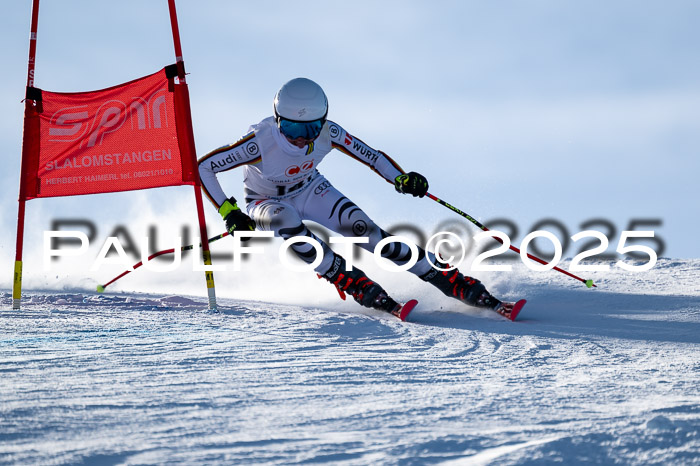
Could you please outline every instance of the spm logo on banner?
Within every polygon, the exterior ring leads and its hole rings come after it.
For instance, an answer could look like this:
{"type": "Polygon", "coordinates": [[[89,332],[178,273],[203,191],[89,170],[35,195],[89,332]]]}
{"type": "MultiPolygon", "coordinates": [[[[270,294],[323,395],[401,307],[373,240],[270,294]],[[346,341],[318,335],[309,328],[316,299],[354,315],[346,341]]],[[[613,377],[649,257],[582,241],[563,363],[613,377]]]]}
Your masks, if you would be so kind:
{"type": "Polygon", "coordinates": [[[91,147],[102,144],[105,135],[120,129],[129,118],[131,122],[131,129],[144,130],[158,129],[168,126],[165,91],[160,89],[148,98],[138,96],[132,98],[128,104],[123,101],[114,99],[102,104],[92,116],[87,105],[60,109],[51,116],[49,130],[50,141],[71,143],[80,140],[79,147],[91,147]]]}

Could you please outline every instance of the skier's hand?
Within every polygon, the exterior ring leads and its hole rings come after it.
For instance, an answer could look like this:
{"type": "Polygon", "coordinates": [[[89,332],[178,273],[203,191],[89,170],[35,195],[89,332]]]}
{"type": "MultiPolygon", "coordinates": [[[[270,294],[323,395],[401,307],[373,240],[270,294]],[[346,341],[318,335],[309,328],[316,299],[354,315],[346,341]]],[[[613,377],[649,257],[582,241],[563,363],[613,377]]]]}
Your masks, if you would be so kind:
{"type": "Polygon", "coordinates": [[[410,194],[416,197],[424,197],[428,191],[429,186],[426,178],[421,174],[414,172],[408,172],[410,173],[403,174],[396,177],[394,182],[395,188],[398,192],[405,194],[410,194]]]}
{"type": "MultiPolygon", "coordinates": [[[[226,224],[227,231],[233,236],[235,231],[251,231],[255,230],[255,223],[251,218],[240,210],[234,198],[230,198],[223,203],[219,209],[219,211],[226,224]]],[[[241,241],[248,241],[251,237],[242,237],[241,241]]]]}

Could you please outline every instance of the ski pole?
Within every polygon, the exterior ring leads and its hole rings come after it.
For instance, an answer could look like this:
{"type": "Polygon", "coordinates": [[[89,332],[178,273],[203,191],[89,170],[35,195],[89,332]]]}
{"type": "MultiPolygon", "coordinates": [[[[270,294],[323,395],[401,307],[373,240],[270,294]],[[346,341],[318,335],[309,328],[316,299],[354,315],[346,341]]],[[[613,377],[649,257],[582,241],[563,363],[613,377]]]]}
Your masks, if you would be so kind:
{"type": "MultiPolygon", "coordinates": [[[[102,285],[97,285],[97,292],[100,293],[104,292],[106,287],[118,280],[132,271],[132,270],[127,270],[122,273],[106,283],[102,285]]],[[[147,262],[151,260],[162,255],[174,253],[175,249],[171,247],[170,249],[162,250],[155,253],[151,255],[147,258],[147,262]]],[[[228,231],[208,239],[209,243],[216,241],[228,235],[229,235],[228,231]]],[[[194,245],[187,245],[180,248],[181,251],[185,251],[189,250],[194,249],[194,245]]],[[[140,261],[131,268],[134,270],[138,268],[143,265],[143,261],[140,261]]],[[[199,247],[203,246],[199,242],[199,247]]]]}
{"type": "MultiPolygon", "coordinates": [[[[486,232],[491,231],[478,221],[468,214],[437,197],[427,192],[426,196],[468,220],[482,230],[486,232]]],[[[577,280],[585,284],[588,288],[597,287],[591,279],[584,279],[573,274],[554,265],[553,269],[577,280]]],[[[528,253],[527,257],[532,260],[544,265],[548,265],[547,262],[539,258],[528,253]]],[[[511,244],[508,248],[521,255],[521,250],[511,244]]],[[[492,237],[503,244],[502,239],[496,236],[492,237]]]]}

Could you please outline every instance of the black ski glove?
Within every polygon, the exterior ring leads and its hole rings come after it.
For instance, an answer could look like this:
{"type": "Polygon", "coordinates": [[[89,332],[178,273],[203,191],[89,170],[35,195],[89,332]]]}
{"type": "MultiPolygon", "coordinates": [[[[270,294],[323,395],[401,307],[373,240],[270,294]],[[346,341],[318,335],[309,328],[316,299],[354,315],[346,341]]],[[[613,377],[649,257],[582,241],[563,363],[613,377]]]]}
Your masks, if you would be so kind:
{"type": "Polygon", "coordinates": [[[408,172],[410,173],[403,174],[396,177],[394,183],[396,191],[405,194],[410,194],[416,197],[424,197],[428,191],[429,186],[426,178],[421,174],[414,172],[408,172]]]}
{"type": "MultiPolygon", "coordinates": [[[[235,231],[251,231],[255,230],[255,223],[250,217],[241,211],[236,202],[235,198],[232,197],[224,202],[219,209],[219,212],[226,224],[227,230],[232,237],[235,231]]],[[[242,237],[241,241],[248,241],[251,237],[242,237]]]]}

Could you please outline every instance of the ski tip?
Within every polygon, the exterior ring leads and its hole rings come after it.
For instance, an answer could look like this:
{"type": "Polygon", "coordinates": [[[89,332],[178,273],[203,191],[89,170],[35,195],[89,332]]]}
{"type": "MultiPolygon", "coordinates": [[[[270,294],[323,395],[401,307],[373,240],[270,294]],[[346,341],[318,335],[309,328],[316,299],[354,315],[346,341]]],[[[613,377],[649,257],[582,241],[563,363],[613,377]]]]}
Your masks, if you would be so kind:
{"type": "Polygon", "coordinates": [[[416,306],[418,303],[418,301],[414,299],[408,301],[404,304],[403,305],[400,310],[399,316],[398,316],[401,321],[406,321],[406,319],[411,312],[416,306]]]}
{"type": "Polygon", "coordinates": [[[99,293],[103,293],[105,291],[105,287],[102,285],[97,285],[97,292],[99,293]]]}
{"type": "Polygon", "coordinates": [[[587,287],[587,288],[591,288],[596,285],[594,285],[593,280],[589,279],[588,280],[584,280],[586,281],[584,282],[587,287]]]}
{"type": "Polygon", "coordinates": [[[518,315],[525,305],[527,301],[525,299],[521,299],[515,303],[511,311],[509,318],[511,321],[515,321],[518,315]]]}

